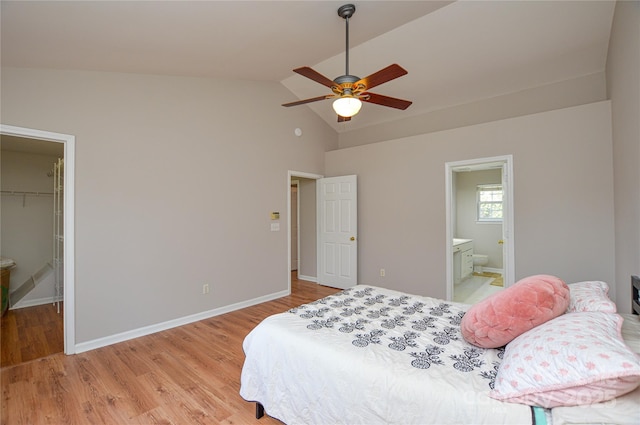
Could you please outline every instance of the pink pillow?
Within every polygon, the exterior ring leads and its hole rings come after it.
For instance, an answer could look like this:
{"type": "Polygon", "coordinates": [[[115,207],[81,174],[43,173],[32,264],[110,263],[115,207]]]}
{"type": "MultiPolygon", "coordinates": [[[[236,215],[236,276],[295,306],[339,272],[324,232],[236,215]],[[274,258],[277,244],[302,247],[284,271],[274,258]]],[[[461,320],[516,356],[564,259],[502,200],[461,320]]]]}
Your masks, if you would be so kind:
{"type": "Polygon", "coordinates": [[[505,345],[523,333],[566,312],[570,299],[569,289],[566,283],[557,277],[546,275],[536,275],[522,279],[515,284],[499,292],[472,306],[466,313],[461,322],[461,332],[465,340],[474,345],[484,348],[497,348],[505,345]]]}
{"type": "Polygon", "coordinates": [[[543,324],[517,338],[507,345],[503,360],[498,369],[494,390],[489,393],[490,397],[509,402],[541,406],[547,408],[600,403],[633,391],[640,383],[640,357],[631,351],[624,343],[620,331],[623,319],[617,314],[598,312],[569,313],[543,324]]]}
{"type": "Polygon", "coordinates": [[[608,296],[609,287],[607,283],[600,281],[587,281],[569,284],[570,294],[570,303],[567,312],[580,312],[597,311],[615,313],[617,312],[616,304],[611,301],[608,296]]]}

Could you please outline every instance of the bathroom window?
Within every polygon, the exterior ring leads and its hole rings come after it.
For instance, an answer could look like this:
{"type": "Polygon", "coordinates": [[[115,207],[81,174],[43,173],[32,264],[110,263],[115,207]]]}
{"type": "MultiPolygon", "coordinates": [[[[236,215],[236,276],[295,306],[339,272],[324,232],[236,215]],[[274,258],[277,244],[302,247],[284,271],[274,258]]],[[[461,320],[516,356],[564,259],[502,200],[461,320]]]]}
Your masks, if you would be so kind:
{"type": "Polygon", "coordinates": [[[501,184],[486,184],[477,186],[477,222],[501,222],[503,218],[503,192],[501,184]]]}

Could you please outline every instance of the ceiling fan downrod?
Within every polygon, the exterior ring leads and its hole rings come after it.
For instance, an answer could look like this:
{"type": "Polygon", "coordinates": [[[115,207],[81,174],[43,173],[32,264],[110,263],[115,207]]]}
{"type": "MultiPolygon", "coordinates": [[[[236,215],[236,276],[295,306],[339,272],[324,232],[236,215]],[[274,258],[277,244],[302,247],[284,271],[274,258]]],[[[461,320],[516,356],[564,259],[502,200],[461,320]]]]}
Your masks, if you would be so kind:
{"type": "Polygon", "coordinates": [[[346,43],[345,54],[346,60],[345,71],[345,75],[349,75],[349,18],[354,14],[356,9],[354,4],[347,4],[340,7],[337,12],[339,16],[346,20],[346,43]]]}

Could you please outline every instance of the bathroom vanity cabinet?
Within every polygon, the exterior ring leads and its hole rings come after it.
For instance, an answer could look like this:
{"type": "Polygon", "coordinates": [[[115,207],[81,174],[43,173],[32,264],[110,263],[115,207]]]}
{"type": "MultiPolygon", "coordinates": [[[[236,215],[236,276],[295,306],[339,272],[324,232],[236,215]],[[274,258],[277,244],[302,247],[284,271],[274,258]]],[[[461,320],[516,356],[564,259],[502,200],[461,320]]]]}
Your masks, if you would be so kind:
{"type": "Polygon", "coordinates": [[[472,275],[473,271],[473,241],[464,239],[454,239],[453,248],[453,253],[454,283],[459,283],[472,275]]]}

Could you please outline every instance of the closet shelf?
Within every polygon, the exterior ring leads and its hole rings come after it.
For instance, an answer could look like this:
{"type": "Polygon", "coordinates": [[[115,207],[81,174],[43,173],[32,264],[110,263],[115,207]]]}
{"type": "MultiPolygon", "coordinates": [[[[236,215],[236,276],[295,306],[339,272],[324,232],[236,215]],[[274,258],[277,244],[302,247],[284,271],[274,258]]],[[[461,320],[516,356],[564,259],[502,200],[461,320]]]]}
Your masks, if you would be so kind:
{"type": "Polygon", "coordinates": [[[9,195],[22,196],[26,195],[33,196],[51,196],[55,194],[51,192],[24,191],[15,191],[3,190],[1,191],[2,195],[9,195]]]}

